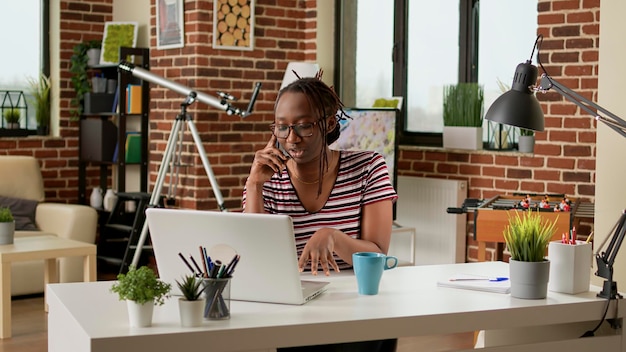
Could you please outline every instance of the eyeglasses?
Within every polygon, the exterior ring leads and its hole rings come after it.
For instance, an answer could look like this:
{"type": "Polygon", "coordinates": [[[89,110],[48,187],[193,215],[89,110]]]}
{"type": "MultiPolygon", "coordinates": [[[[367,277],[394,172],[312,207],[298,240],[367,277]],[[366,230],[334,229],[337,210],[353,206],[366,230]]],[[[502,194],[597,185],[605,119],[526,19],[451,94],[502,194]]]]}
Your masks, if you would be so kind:
{"type": "Polygon", "coordinates": [[[314,131],[314,127],[318,122],[318,121],[311,123],[303,123],[290,125],[284,124],[273,124],[275,123],[269,125],[270,129],[274,135],[278,138],[288,138],[291,129],[296,135],[300,137],[309,137],[313,135],[314,131]]]}

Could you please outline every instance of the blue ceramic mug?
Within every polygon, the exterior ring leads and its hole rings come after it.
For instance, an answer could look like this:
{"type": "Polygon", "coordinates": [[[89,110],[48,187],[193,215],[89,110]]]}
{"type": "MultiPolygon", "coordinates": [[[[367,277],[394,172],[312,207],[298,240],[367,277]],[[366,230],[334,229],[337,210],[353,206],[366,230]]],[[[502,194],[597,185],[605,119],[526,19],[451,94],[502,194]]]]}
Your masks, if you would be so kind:
{"type": "Polygon", "coordinates": [[[352,255],[354,271],[357,280],[358,290],[359,294],[366,295],[374,295],[378,294],[379,286],[383,271],[395,268],[398,263],[397,257],[374,252],[357,252],[352,255]],[[392,262],[391,266],[388,262],[392,262]]]}

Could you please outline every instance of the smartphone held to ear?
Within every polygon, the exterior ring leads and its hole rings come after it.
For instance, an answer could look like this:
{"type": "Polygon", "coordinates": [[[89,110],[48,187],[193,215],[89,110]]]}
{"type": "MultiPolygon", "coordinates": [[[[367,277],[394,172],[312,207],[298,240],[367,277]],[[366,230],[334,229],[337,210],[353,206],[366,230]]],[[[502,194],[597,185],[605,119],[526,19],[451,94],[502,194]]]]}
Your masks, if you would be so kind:
{"type": "Polygon", "coordinates": [[[290,155],[288,153],[282,146],[278,141],[276,141],[275,146],[277,148],[281,151],[283,155],[289,158],[290,158],[290,155]]]}

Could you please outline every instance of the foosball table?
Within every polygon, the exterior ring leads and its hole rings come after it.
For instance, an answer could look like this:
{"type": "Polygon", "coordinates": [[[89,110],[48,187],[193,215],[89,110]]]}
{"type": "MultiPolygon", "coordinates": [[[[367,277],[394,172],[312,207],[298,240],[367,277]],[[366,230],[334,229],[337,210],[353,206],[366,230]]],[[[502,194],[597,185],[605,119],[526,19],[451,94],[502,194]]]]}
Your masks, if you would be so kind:
{"type": "Polygon", "coordinates": [[[542,217],[550,221],[556,221],[556,232],[551,240],[560,240],[563,233],[568,233],[577,226],[577,221],[581,218],[593,218],[593,203],[581,201],[575,198],[568,198],[561,194],[543,195],[527,195],[515,194],[511,195],[500,195],[484,201],[478,204],[474,211],[474,238],[478,243],[478,261],[486,261],[486,242],[496,242],[496,260],[503,260],[504,239],[503,232],[509,222],[509,216],[515,216],[512,212],[527,210],[538,211],[542,217]]]}

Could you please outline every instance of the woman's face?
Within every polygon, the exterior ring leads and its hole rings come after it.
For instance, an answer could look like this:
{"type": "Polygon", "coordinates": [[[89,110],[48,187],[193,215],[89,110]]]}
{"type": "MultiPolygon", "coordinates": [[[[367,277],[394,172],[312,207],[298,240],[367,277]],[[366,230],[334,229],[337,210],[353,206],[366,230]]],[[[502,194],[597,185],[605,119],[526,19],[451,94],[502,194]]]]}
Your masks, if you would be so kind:
{"type": "Polygon", "coordinates": [[[325,145],[325,134],[320,133],[319,126],[319,116],[317,116],[317,112],[312,109],[306,97],[303,93],[295,92],[285,92],[281,96],[276,105],[275,114],[275,124],[278,126],[291,126],[297,128],[290,128],[287,138],[278,138],[279,142],[283,147],[297,163],[307,162],[319,159],[321,150],[325,145]],[[306,136],[299,136],[296,130],[300,130],[300,134],[306,136]],[[298,125],[305,128],[295,127],[298,125]],[[312,134],[307,137],[306,134],[312,134]]]}

